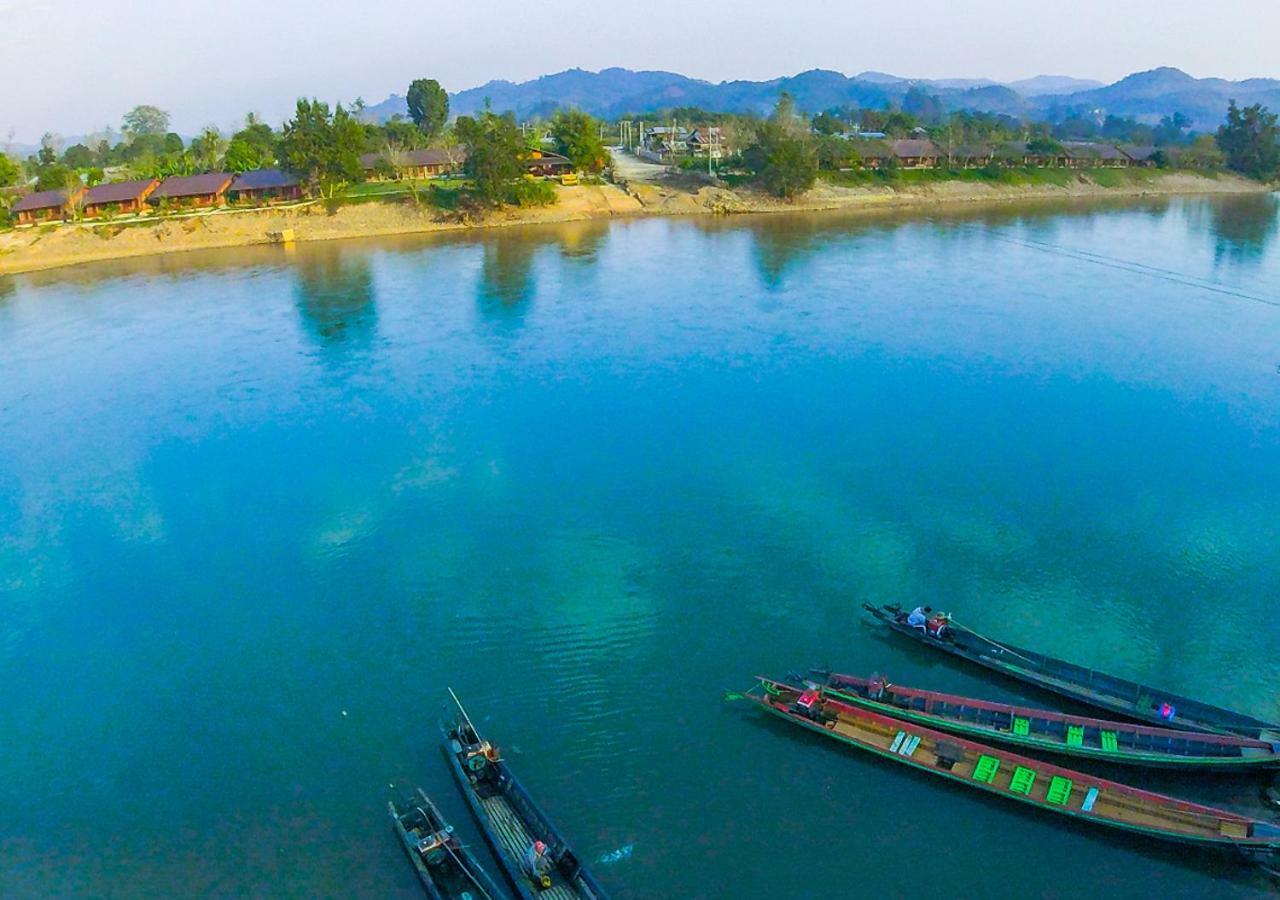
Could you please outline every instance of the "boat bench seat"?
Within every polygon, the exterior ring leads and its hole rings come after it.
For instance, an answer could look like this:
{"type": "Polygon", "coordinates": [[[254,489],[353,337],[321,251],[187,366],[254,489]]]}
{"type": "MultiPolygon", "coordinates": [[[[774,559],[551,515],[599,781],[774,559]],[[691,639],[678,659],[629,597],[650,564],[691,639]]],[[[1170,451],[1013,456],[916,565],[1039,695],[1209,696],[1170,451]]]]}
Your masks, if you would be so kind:
{"type": "Polygon", "coordinates": [[[1022,766],[1017,766],[1010,780],[1009,789],[1014,792],[1029,796],[1038,774],[1033,770],[1022,766]]]}
{"type": "Polygon", "coordinates": [[[1071,795],[1073,784],[1071,779],[1060,776],[1052,776],[1046,795],[1047,802],[1057,805],[1066,805],[1071,795]]]}
{"type": "Polygon", "coordinates": [[[980,755],[978,760],[974,767],[972,775],[973,780],[989,784],[993,782],[995,776],[999,769],[1000,764],[998,759],[987,755],[980,755]]]}
{"type": "Polygon", "coordinates": [[[1066,742],[1069,747],[1083,747],[1084,727],[1080,725],[1071,725],[1067,727],[1066,742]]]}
{"type": "Polygon", "coordinates": [[[1027,736],[1029,733],[1030,723],[1028,719],[1021,717],[1014,717],[1012,725],[1012,733],[1019,736],[1027,736]]]}
{"type": "Polygon", "coordinates": [[[1104,730],[1100,732],[1101,746],[1104,751],[1115,752],[1118,746],[1117,741],[1117,737],[1115,732],[1104,730]]]}

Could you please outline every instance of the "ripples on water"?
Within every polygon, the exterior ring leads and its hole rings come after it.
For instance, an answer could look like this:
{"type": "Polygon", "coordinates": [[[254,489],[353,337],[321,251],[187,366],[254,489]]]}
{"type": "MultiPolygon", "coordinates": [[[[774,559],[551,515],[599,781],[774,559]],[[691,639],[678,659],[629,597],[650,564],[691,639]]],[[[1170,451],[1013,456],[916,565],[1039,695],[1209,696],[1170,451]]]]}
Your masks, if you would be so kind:
{"type": "MultiPolygon", "coordinates": [[[[825,663],[943,689],[1015,698],[1017,689],[889,640],[858,621],[860,601],[929,599],[983,632],[1277,718],[1280,475],[1276,198],[968,213],[927,219],[818,217],[576,224],[493,235],[243,250],[110,264],[0,280],[0,739],[0,863],[19,893],[411,895],[416,888],[383,820],[388,784],[425,784],[475,841],[434,747],[444,685],[452,685],[588,859],[634,847],[601,875],[624,896],[847,896],[851,864],[867,894],[937,893],[986,894],[994,869],[1010,894],[1228,896],[1266,888],[1230,863],[1024,814],[720,707],[720,690],[744,687],[751,675],[825,663]],[[919,867],[921,847],[950,850],[946,867],[919,867]],[[66,834],[99,835],[98,853],[76,851],[66,834]]],[[[1229,803],[1251,803],[1253,782],[1151,776],[1151,785],[1229,803]]]]}

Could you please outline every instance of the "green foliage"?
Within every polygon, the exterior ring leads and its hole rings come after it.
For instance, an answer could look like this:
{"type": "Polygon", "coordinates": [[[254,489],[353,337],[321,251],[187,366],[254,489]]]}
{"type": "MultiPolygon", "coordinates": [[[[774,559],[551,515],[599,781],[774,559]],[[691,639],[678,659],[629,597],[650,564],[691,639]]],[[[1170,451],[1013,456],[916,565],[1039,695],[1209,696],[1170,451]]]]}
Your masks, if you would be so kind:
{"type": "Polygon", "coordinates": [[[228,143],[224,156],[223,168],[238,173],[273,166],[276,161],[278,137],[270,126],[257,120],[251,113],[246,119],[245,127],[233,135],[228,143]]]}
{"type": "Polygon", "coordinates": [[[217,127],[213,125],[208,125],[202,131],[191,143],[190,152],[196,167],[204,171],[213,171],[219,167],[228,144],[217,127]]]}
{"type": "Polygon", "coordinates": [[[1189,147],[1172,150],[1167,154],[1162,150],[1158,155],[1162,158],[1157,160],[1157,164],[1166,159],[1171,159],[1180,168],[1207,170],[1221,169],[1226,162],[1225,155],[1213,135],[1201,135],[1194,140],[1189,147]]]}
{"type": "Polygon", "coordinates": [[[841,119],[830,111],[825,111],[813,117],[811,121],[811,128],[817,135],[835,135],[844,132],[845,124],[841,119]]]}
{"type": "Polygon", "coordinates": [[[17,184],[21,177],[21,168],[17,161],[13,159],[6,154],[0,152],[0,187],[8,187],[17,184]]]}
{"type": "Polygon", "coordinates": [[[447,94],[435,79],[417,79],[410,84],[406,97],[410,117],[416,126],[429,138],[437,137],[442,131],[448,119],[449,102],[447,94]]]}
{"type": "Polygon", "coordinates": [[[328,104],[317,100],[299,99],[294,118],[285,124],[280,144],[280,160],[287,168],[299,174],[313,190],[318,190],[328,197],[334,196],[340,187],[361,180],[359,156],[364,147],[365,133],[359,122],[340,105],[331,113],[328,104]]]}
{"type": "Polygon", "coordinates": [[[37,169],[37,179],[34,187],[35,191],[44,191],[65,189],[77,179],[74,171],[62,163],[54,162],[48,164],[40,165],[37,169]]]}
{"type": "Polygon", "coordinates": [[[1280,129],[1277,125],[1277,115],[1257,103],[1241,110],[1233,100],[1229,105],[1226,122],[1217,130],[1217,143],[1225,157],[1226,164],[1230,169],[1255,179],[1268,180],[1280,177],[1280,129]]]}
{"type": "Polygon", "coordinates": [[[1037,135],[1028,140],[1026,150],[1029,155],[1036,156],[1058,156],[1065,153],[1065,149],[1061,143],[1047,135],[1037,135]]]}
{"type": "Polygon", "coordinates": [[[511,185],[507,198],[507,202],[522,207],[548,206],[554,204],[558,198],[553,184],[544,180],[534,180],[522,178],[511,185]]]}
{"type": "Polygon", "coordinates": [[[84,169],[93,166],[96,161],[95,155],[87,146],[78,143],[66,149],[63,154],[62,161],[66,166],[75,169],[84,169]]]}
{"type": "Polygon", "coordinates": [[[824,170],[836,170],[853,167],[859,163],[860,157],[852,141],[828,135],[821,135],[815,141],[815,149],[818,168],[824,170]]]}
{"type": "Polygon", "coordinates": [[[744,161],[755,171],[765,189],[777,196],[790,199],[810,188],[817,178],[818,162],[811,137],[805,129],[797,127],[790,98],[784,93],[780,98],[770,119],[759,124],[754,141],[744,153],[744,161]]]}
{"type": "Polygon", "coordinates": [[[558,112],[551,122],[551,132],[556,142],[558,151],[569,159],[576,169],[582,172],[597,173],[603,169],[607,160],[607,155],[600,137],[600,122],[583,112],[575,110],[558,112]]]}
{"type": "Polygon", "coordinates": [[[512,185],[523,176],[522,158],[526,152],[520,132],[511,113],[499,115],[486,111],[475,117],[459,117],[454,125],[458,140],[469,148],[464,170],[472,180],[472,197],[480,206],[497,206],[509,197],[512,185]]]}
{"type": "Polygon", "coordinates": [[[168,130],[170,118],[168,113],[154,106],[148,105],[140,105],[127,112],[123,119],[123,131],[130,136],[163,134],[168,130]]]}
{"type": "Polygon", "coordinates": [[[372,127],[372,134],[374,149],[380,146],[391,145],[407,150],[415,150],[426,146],[429,142],[429,137],[416,125],[412,122],[399,117],[393,117],[380,128],[372,127]]]}

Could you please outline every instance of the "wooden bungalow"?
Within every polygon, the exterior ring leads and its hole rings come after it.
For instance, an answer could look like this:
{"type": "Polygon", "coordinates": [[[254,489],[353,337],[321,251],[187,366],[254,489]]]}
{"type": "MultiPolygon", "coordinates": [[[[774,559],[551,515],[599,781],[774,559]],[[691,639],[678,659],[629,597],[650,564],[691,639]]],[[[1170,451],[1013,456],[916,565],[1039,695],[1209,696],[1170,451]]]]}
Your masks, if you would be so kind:
{"type": "Polygon", "coordinates": [[[253,203],[297,200],[302,197],[302,187],[299,179],[279,169],[261,169],[246,172],[236,176],[227,192],[232,202],[246,202],[253,203]]]}
{"type": "Polygon", "coordinates": [[[210,207],[220,205],[225,202],[227,192],[234,177],[232,173],[221,172],[189,176],[177,176],[168,178],[161,183],[150,196],[149,200],[153,205],[167,202],[185,206],[200,207],[210,207]]]}
{"type": "Polygon", "coordinates": [[[1062,143],[1066,153],[1065,165],[1076,168],[1099,167],[1126,167],[1129,163],[1129,159],[1119,149],[1112,145],[1090,142],[1068,141],[1062,143]]]}
{"type": "Polygon", "coordinates": [[[870,169],[881,169],[887,160],[895,158],[895,154],[890,146],[883,141],[875,139],[867,139],[863,137],[855,137],[849,141],[857,155],[863,168],[870,169]]]}
{"type": "Polygon", "coordinates": [[[527,175],[547,177],[558,176],[573,172],[573,166],[566,156],[545,150],[534,150],[522,161],[527,175]]]}
{"type": "Polygon", "coordinates": [[[686,143],[689,153],[694,156],[705,156],[710,154],[713,159],[719,159],[722,155],[721,132],[719,127],[696,126],[689,132],[686,143]]]}
{"type": "Polygon", "coordinates": [[[951,165],[963,168],[981,168],[991,163],[995,157],[995,148],[989,145],[979,144],[964,144],[951,148],[949,156],[951,165]]]}
{"type": "Polygon", "coordinates": [[[82,211],[85,217],[141,212],[145,207],[146,201],[159,185],[160,181],[155,178],[100,184],[88,190],[84,197],[82,211]]]}
{"type": "Polygon", "coordinates": [[[429,149],[395,152],[366,153],[360,156],[359,162],[366,179],[378,181],[407,178],[418,180],[452,174],[459,170],[466,157],[465,149],[459,148],[452,151],[429,149]]]}
{"type": "Polygon", "coordinates": [[[1157,165],[1157,155],[1160,151],[1157,147],[1150,145],[1122,145],[1118,148],[1129,160],[1129,165],[1137,167],[1153,167],[1157,165]]]}
{"type": "Polygon", "coordinates": [[[15,216],[19,225],[33,224],[37,222],[68,218],[77,202],[85,195],[85,187],[79,187],[70,192],[63,190],[41,191],[30,193],[18,199],[10,209],[15,216]]]}
{"type": "Polygon", "coordinates": [[[890,146],[901,168],[930,168],[938,165],[941,154],[938,148],[930,139],[907,139],[893,141],[890,146]]]}

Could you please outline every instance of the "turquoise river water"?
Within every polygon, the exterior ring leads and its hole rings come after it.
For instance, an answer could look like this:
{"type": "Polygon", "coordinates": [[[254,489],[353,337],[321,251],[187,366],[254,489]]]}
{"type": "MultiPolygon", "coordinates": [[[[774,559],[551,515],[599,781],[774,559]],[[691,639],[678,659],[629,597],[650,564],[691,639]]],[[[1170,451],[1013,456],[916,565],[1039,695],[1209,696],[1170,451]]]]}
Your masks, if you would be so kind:
{"type": "MultiPolygon", "coordinates": [[[[1280,719],[1280,251],[1276,197],[1266,196],[856,218],[836,215],[576,224],[461,237],[424,237],[177,255],[0,279],[0,894],[7,896],[414,896],[418,886],[388,827],[386,799],[410,784],[426,787],[471,842],[479,840],[439,755],[437,721],[449,685],[567,833],[619,897],[1222,897],[1270,895],[1274,885],[1233,860],[1061,820],[873,759],[720,701],[752,677],[821,663],[951,692],[1053,701],[877,633],[859,615],[861,601],[932,602],[983,633],[1280,719]]],[[[1258,779],[1118,772],[1146,787],[1257,809],[1258,779]]]]}

